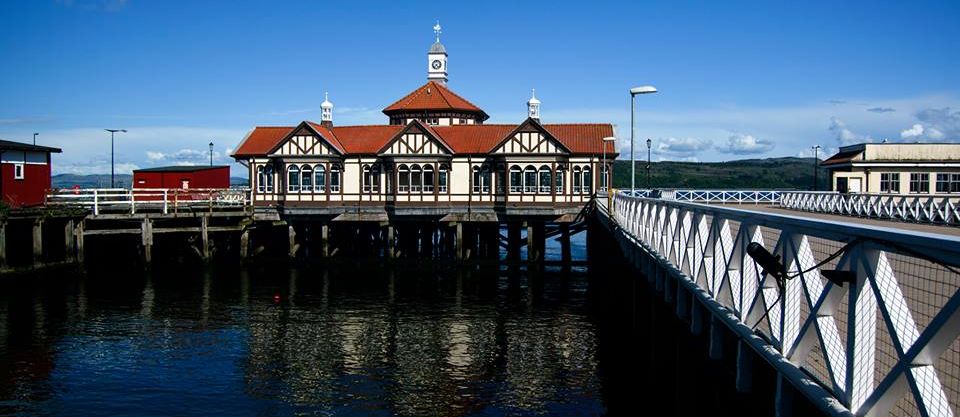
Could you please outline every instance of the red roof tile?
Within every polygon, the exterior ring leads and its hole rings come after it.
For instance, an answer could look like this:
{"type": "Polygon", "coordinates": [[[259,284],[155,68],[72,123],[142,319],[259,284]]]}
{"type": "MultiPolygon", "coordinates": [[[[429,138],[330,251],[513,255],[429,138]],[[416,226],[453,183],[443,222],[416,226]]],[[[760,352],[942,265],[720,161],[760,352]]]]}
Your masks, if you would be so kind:
{"type": "MultiPolygon", "coordinates": [[[[518,125],[507,124],[483,125],[427,126],[427,129],[458,154],[484,154],[490,152],[512,132],[516,129],[518,125]]],[[[307,122],[322,135],[346,154],[376,154],[406,126],[394,125],[336,126],[330,129],[311,122],[307,122]]],[[[613,136],[613,127],[609,124],[545,124],[544,128],[574,154],[598,154],[603,152],[603,138],[613,136]]],[[[272,150],[294,127],[256,127],[235,151],[234,156],[241,157],[265,155],[272,150]]],[[[611,154],[616,154],[616,149],[613,144],[608,144],[606,151],[611,154]]]]}
{"type": "Polygon", "coordinates": [[[399,125],[367,125],[365,126],[334,126],[332,130],[338,139],[343,145],[347,153],[375,154],[405,126],[399,125]]]}
{"type": "Polygon", "coordinates": [[[484,120],[488,117],[484,111],[452,91],[444,85],[434,81],[430,81],[394,103],[386,107],[383,112],[387,114],[406,111],[442,111],[455,110],[482,114],[484,120]]]}
{"type": "Polygon", "coordinates": [[[864,149],[855,149],[857,150],[843,151],[838,153],[821,162],[821,165],[828,165],[839,164],[849,162],[856,158],[860,156],[864,149]]]}
{"type": "Polygon", "coordinates": [[[292,127],[257,127],[252,130],[240,144],[234,152],[233,157],[242,157],[261,156],[266,154],[284,137],[294,128],[292,127]]]}

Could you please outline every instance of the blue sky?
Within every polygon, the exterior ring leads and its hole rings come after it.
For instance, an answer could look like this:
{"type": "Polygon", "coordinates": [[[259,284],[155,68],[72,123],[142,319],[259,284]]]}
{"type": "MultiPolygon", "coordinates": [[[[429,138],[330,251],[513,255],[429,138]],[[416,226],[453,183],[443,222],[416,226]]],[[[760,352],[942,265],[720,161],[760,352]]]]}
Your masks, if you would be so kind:
{"type": "Polygon", "coordinates": [[[337,125],[387,122],[379,110],[426,81],[426,52],[433,40],[432,26],[438,18],[443,26],[442,40],[450,55],[450,87],[487,111],[493,124],[521,122],[531,87],[537,89],[545,122],[607,122],[616,124],[623,157],[629,157],[629,87],[642,84],[655,84],[661,93],[637,98],[637,136],[654,140],[654,159],[711,161],[806,154],[815,143],[832,152],[840,145],[869,140],[960,141],[960,2],[597,2],[413,2],[37,0],[0,2],[0,139],[28,141],[39,131],[38,143],[64,148],[55,158],[55,173],[109,173],[109,138],[102,128],[129,129],[117,142],[118,171],[165,164],[206,163],[208,142],[214,141],[218,163],[231,162],[227,155],[254,125],[292,125],[302,120],[318,120],[323,93],[329,90],[337,125]]]}

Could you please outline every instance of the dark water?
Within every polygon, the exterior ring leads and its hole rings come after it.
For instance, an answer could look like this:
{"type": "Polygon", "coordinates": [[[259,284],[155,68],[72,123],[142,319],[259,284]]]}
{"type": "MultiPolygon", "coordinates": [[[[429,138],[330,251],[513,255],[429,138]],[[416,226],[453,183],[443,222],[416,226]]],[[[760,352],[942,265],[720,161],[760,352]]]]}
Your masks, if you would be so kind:
{"type": "Polygon", "coordinates": [[[706,361],[702,341],[677,331],[683,326],[641,289],[612,252],[604,250],[591,266],[528,272],[499,266],[475,267],[406,264],[388,268],[373,260],[324,266],[263,265],[241,269],[220,265],[206,267],[159,265],[150,272],[135,268],[75,271],[0,279],[0,415],[302,415],[373,416],[632,415],[763,414],[768,407],[745,408],[746,398],[732,391],[732,375],[722,363],[706,361]]]}

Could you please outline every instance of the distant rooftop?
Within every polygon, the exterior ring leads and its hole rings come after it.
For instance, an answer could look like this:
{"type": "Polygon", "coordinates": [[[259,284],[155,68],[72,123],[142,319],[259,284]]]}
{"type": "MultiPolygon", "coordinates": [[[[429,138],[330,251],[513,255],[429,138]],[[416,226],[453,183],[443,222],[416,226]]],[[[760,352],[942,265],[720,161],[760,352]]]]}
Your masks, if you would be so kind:
{"type": "Polygon", "coordinates": [[[24,143],[4,140],[0,140],[0,151],[14,150],[19,151],[28,151],[45,152],[60,153],[63,151],[58,148],[35,145],[24,143]]]}
{"type": "Polygon", "coordinates": [[[197,165],[191,166],[178,165],[174,166],[154,167],[151,168],[137,169],[132,172],[191,172],[229,167],[225,165],[216,165],[212,166],[208,165],[197,165]]]}

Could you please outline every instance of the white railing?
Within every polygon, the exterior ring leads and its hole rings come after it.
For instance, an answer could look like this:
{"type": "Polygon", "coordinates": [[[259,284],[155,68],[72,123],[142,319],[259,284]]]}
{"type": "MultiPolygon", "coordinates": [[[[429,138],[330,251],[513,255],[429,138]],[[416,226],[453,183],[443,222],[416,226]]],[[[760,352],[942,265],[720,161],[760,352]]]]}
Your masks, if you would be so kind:
{"type": "Polygon", "coordinates": [[[704,190],[682,189],[671,189],[653,190],[639,189],[634,191],[626,190],[619,190],[619,193],[627,196],[659,198],[680,201],[707,203],[734,204],[758,204],[767,203],[774,204],[778,202],[782,191],[776,190],[704,190]]]}
{"type": "Polygon", "coordinates": [[[674,288],[685,289],[713,313],[799,389],[812,398],[825,392],[819,405],[829,414],[953,416],[960,403],[960,286],[960,238],[844,223],[659,199],[637,198],[616,194],[609,212],[618,227],[616,235],[626,253],[637,253],[646,265],[657,265],[665,280],[676,281],[674,288]],[[780,258],[786,278],[780,281],[763,270],[746,251],[755,241],[780,258]],[[832,277],[843,276],[853,281],[840,285],[826,279],[824,272],[832,277]]]}
{"type": "Polygon", "coordinates": [[[922,196],[870,194],[813,193],[809,192],[781,192],[780,206],[784,208],[813,212],[905,221],[953,225],[960,225],[960,196],[922,196]]]}
{"type": "Polygon", "coordinates": [[[54,189],[49,191],[46,197],[46,205],[51,206],[79,207],[91,210],[94,215],[113,213],[159,212],[165,214],[183,211],[241,209],[250,206],[250,192],[249,188],[187,189],[172,188],[168,189],[124,189],[120,188],[100,189],[54,189]]]}

